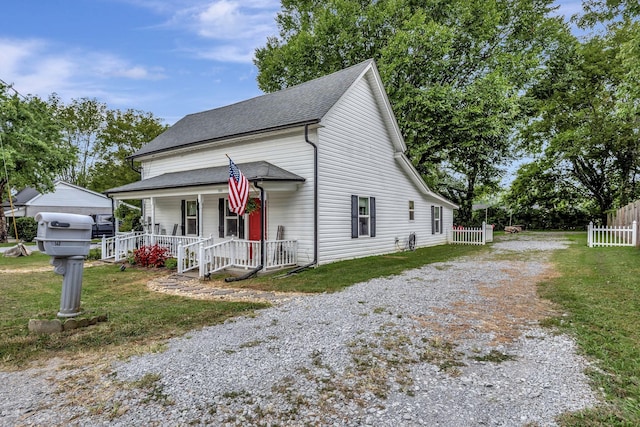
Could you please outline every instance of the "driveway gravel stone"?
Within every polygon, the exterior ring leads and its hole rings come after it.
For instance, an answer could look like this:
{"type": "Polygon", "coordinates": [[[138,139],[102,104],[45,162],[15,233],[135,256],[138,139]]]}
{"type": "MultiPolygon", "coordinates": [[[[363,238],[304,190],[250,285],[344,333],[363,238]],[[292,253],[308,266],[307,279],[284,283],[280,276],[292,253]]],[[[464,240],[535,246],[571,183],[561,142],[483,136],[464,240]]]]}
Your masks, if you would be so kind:
{"type": "Polygon", "coordinates": [[[163,425],[424,426],[554,426],[558,415],[598,405],[599,400],[584,373],[590,362],[577,355],[573,339],[538,325],[538,321],[558,312],[554,306],[536,297],[536,283],[556,274],[549,262],[550,251],[564,249],[568,243],[554,234],[527,232],[498,238],[486,254],[433,264],[392,276],[357,284],[339,293],[292,297],[250,317],[234,319],[169,341],[166,351],[141,355],[128,360],[64,370],[44,367],[16,372],[0,372],[0,425],[163,425]]]}

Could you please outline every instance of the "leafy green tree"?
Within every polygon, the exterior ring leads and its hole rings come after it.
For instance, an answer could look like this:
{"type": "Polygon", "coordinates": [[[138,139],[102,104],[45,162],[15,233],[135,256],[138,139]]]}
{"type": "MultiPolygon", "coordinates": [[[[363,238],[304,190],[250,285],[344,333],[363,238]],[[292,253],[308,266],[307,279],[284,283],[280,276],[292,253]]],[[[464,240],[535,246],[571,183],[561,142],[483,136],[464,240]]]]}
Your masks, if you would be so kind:
{"type": "Polygon", "coordinates": [[[516,177],[503,198],[503,203],[508,209],[516,220],[525,224],[527,228],[544,229],[564,229],[584,227],[593,216],[596,211],[596,207],[582,186],[563,171],[554,159],[542,158],[523,165],[518,169],[516,177]]]}
{"type": "Polygon", "coordinates": [[[68,144],[62,138],[60,125],[55,116],[55,112],[50,105],[36,97],[22,99],[7,86],[0,84],[0,151],[2,155],[3,168],[0,177],[0,242],[7,242],[7,220],[1,203],[8,200],[10,189],[18,189],[30,186],[41,191],[52,191],[54,181],[62,171],[75,163],[76,159],[68,144]]]}
{"type": "Polygon", "coordinates": [[[461,206],[458,222],[470,222],[472,202],[479,187],[498,186],[501,173],[515,153],[511,139],[514,127],[521,117],[520,97],[544,57],[544,50],[551,44],[562,25],[560,18],[549,18],[552,0],[433,0],[420,2],[413,0],[331,0],[325,1],[285,0],[277,19],[281,34],[268,40],[265,47],[257,49],[255,62],[259,70],[258,83],[264,91],[273,91],[330,73],[370,58],[375,59],[409,149],[410,157],[431,187],[445,194],[461,206]]]}
{"type": "Polygon", "coordinates": [[[97,135],[95,145],[95,153],[96,160],[89,170],[89,177],[88,188],[100,192],[104,190],[140,180],[140,174],[135,170],[139,165],[131,162],[128,157],[165,130],[167,126],[162,124],[160,119],[156,118],[153,114],[129,109],[125,111],[115,110],[107,110],[105,114],[105,123],[97,135]]]}
{"type": "Polygon", "coordinates": [[[637,137],[638,123],[630,119],[628,114],[621,113],[619,91],[625,73],[619,58],[621,33],[613,33],[603,37],[595,36],[583,44],[569,35],[555,52],[548,68],[540,75],[540,79],[530,92],[539,118],[531,122],[522,135],[528,141],[556,163],[565,177],[569,177],[581,186],[597,204],[597,216],[604,222],[608,210],[627,203],[637,196],[636,182],[638,177],[640,144],[637,137]]]}
{"type": "Polygon", "coordinates": [[[95,99],[86,98],[74,99],[67,105],[63,104],[55,94],[50,97],[50,102],[57,111],[58,120],[63,124],[63,135],[68,144],[77,152],[77,162],[71,165],[59,177],[65,181],[83,187],[87,187],[89,182],[89,172],[91,168],[98,159],[96,149],[98,135],[105,125],[106,104],[95,99]]]}

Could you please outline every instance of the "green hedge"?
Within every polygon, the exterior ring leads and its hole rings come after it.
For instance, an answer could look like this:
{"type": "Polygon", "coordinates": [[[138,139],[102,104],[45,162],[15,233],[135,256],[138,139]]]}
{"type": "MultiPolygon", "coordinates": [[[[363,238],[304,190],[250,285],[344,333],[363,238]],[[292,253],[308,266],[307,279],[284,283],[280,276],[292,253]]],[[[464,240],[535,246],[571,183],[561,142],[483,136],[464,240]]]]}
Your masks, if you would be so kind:
{"type": "Polygon", "coordinates": [[[19,217],[15,219],[16,227],[14,228],[13,218],[9,219],[9,235],[14,238],[16,238],[15,233],[15,228],[17,228],[18,237],[17,238],[22,241],[29,242],[33,241],[37,234],[37,223],[35,219],[31,217],[19,217]]]}

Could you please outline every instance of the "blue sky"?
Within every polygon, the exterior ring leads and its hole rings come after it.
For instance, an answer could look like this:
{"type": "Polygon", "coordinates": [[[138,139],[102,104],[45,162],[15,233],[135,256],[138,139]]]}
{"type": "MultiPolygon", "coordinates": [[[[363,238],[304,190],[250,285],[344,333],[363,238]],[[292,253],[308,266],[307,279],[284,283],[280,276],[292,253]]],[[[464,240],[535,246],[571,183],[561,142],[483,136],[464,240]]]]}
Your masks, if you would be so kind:
{"type": "MultiPolygon", "coordinates": [[[[187,114],[214,108],[260,95],[256,80],[257,71],[252,61],[255,48],[264,45],[268,36],[277,34],[275,17],[280,8],[280,0],[17,0],[3,2],[0,30],[0,79],[10,84],[23,95],[32,94],[45,98],[55,92],[66,102],[74,98],[90,97],[105,102],[109,108],[124,109],[131,108],[151,112],[170,125],[187,114]]],[[[570,15],[580,10],[580,0],[558,0],[561,14],[570,15]]]]}

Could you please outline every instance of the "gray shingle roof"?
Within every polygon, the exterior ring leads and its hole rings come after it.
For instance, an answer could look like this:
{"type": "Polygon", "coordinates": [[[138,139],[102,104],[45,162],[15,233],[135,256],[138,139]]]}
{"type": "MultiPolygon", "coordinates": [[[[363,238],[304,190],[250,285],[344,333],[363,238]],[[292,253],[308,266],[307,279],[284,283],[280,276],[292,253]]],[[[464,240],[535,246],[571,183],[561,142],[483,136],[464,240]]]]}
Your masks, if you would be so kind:
{"type": "MultiPolygon", "coordinates": [[[[15,206],[22,206],[33,199],[35,197],[41,194],[38,190],[30,187],[26,187],[21,190],[12,197],[14,207],[15,206]]],[[[10,207],[11,202],[7,201],[3,202],[2,207],[10,207]]]]}
{"type": "MultiPolygon", "coordinates": [[[[150,190],[183,187],[200,186],[222,184],[227,184],[229,177],[229,166],[214,167],[192,170],[168,173],[107,190],[104,194],[110,194],[122,192],[150,190]]],[[[238,164],[237,166],[249,181],[259,180],[264,181],[298,181],[302,182],[306,179],[285,170],[265,161],[260,161],[238,164]]]]}
{"type": "Polygon", "coordinates": [[[264,95],[227,106],[185,116],[164,132],[131,156],[135,158],[148,154],[165,151],[174,148],[209,141],[320,121],[329,110],[373,61],[369,60],[326,76],[276,92],[264,95]]]}

